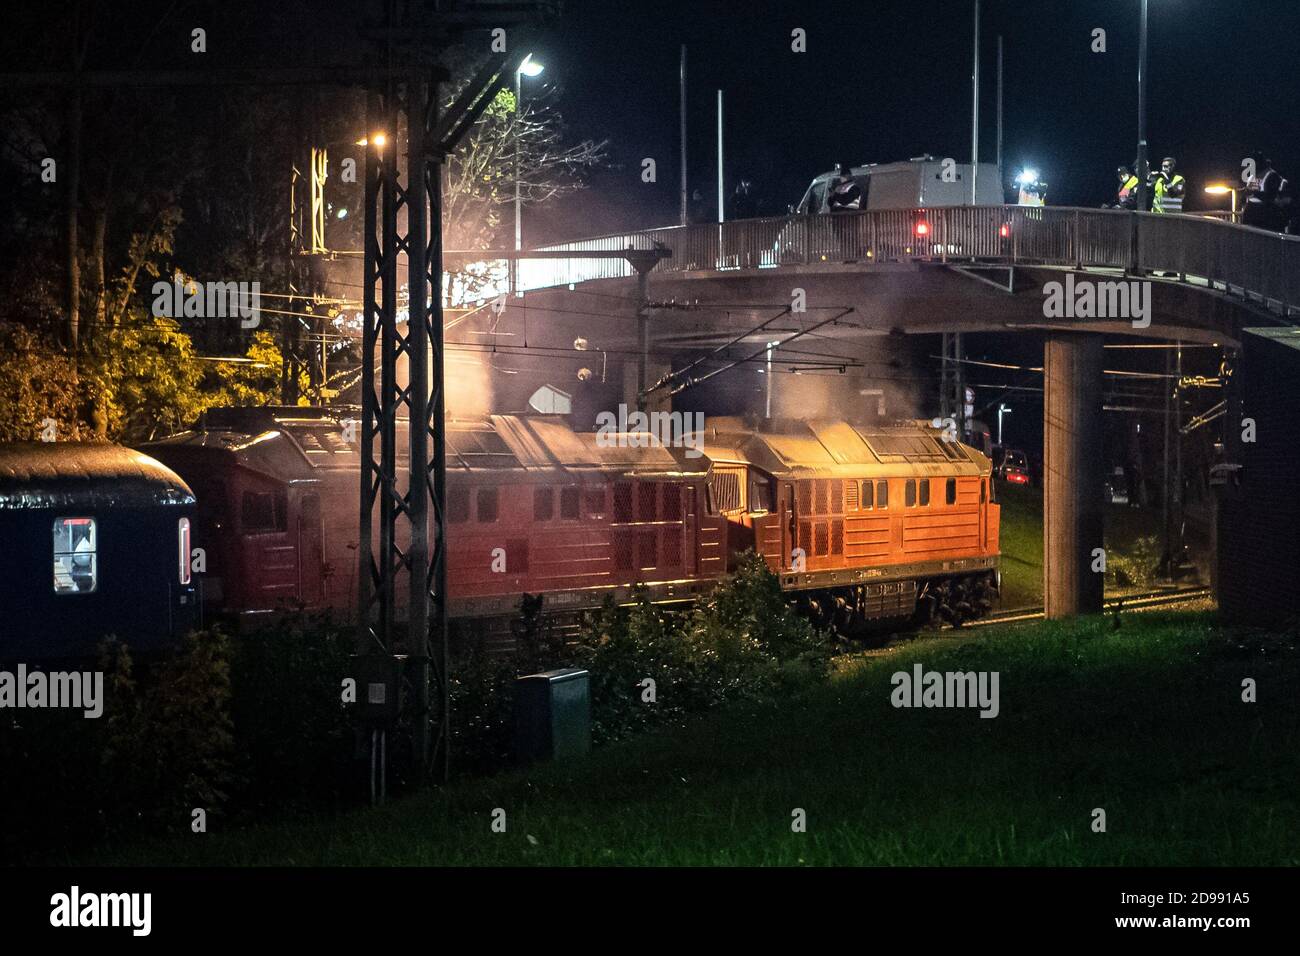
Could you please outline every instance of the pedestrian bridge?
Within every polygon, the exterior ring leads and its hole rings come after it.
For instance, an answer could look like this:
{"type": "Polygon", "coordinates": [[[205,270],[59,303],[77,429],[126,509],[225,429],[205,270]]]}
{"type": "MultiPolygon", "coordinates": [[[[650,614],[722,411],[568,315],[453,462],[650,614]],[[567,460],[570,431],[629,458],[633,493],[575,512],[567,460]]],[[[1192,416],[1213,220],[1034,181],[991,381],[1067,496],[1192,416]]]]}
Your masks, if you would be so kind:
{"type": "Polygon", "coordinates": [[[565,243],[523,253],[516,268],[482,263],[503,282],[474,298],[498,300],[512,292],[524,316],[535,313],[562,341],[575,335],[605,337],[599,348],[613,348],[629,327],[617,319],[635,317],[640,367],[634,397],[645,394],[647,347],[689,349],[772,337],[766,322],[756,328],[755,315],[771,316],[799,290],[833,317],[820,333],[830,337],[876,337],[868,350],[879,355],[894,333],[1037,330],[1044,335],[1045,602],[1049,618],[1101,609],[1102,578],[1091,571],[1092,556],[1102,542],[1102,335],[1125,334],[1234,347],[1244,325],[1291,324],[1300,313],[1300,239],[1190,214],[1166,215],[1080,208],[988,206],[779,217],[628,232],[565,243]],[[1057,315],[1044,305],[1053,282],[1078,286],[1078,276],[1142,281],[1155,320],[1140,323],[1127,316],[1057,315]]]}
{"type": "Polygon", "coordinates": [[[1042,268],[1147,278],[1157,274],[1288,321],[1300,313],[1300,239],[1192,214],[1170,215],[1062,207],[993,206],[855,212],[815,216],[798,215],[654,229],[601,236],[532,250],[547,257],[522,260],[511,278],[490,291],[523,293],[595,281],[633,278],[639,263],[608,254],[628,250],[663,254],[650,271],[652,279],[756,276],[768,272],[861,273],[905,263],[935,263],[988,274],[989,269],[1042,268]],[[605,253],[601,258],[582,259],[582,252],[605,253]]]}

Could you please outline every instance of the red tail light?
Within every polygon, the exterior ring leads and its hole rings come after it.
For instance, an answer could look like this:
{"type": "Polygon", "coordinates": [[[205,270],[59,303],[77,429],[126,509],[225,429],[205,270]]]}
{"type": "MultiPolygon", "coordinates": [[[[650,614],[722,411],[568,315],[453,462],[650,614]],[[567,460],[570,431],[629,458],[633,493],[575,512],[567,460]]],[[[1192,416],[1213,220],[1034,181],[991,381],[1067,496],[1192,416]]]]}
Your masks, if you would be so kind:
{"type": "Polygon", "coordinates": [[[918,223],[915,228],[916,235],[921,236],[926,236],[929,231],[929,224],[923,221],[918,223]]]}
{"type": "Polygon", "coordinates": [[[1009,224],[1003,223],[1000,228],[1000,233],[1001,237],[1005,238],[1010,235],[1010,228],[1009,224]]]}
{"type": "Polygon", "coordinates": [[[1020,472],[1008,472],[1006,476],[1007,481],[1018,484],[1028,484],[1028,476],[1020,472]]]}

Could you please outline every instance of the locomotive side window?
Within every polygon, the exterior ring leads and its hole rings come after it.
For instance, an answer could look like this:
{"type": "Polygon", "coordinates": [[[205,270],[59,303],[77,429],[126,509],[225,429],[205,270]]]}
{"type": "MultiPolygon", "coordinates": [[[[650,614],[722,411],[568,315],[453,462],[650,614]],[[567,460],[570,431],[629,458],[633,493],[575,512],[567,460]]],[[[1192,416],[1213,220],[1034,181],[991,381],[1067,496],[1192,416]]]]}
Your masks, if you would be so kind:
{"type": "Polygon", "coordinates": [[[876,482],[876,507],[880,509],[888,509],[888,482],[884,480],[876,482]]]}
{"type": "Polygon", "coordinates": [[[246,534],[281,532],[287,530],[287,499],[285,494],[273,492],[255,492],[247,491],[243,493],[241,509],[241,530],[246,534]]]}
{"type": "Polygon", "coordinates": [[[453,524],[463,523],[469,520],[469,489],[461,485],[448,487],[446,491],[447,499],[447,522],[453,524]]]}
{"type": "Polygon", "coordinates": [[[580,497],[578,488],[574,487],[561,488],[561,519],[566,520],[576,520],[580,517],[579,510],[580,497]]]}
{"type": "Polygon", "coordinates": [[[481,523],[491,523],[497,521],[498,515],[498,488],[480,488],[477,493],[477,521],[481,523]]]}
{"type": "Polygon", "coordinates": [[[905,507],[914,507],[917,502],[916,479],[907,479],[905,483],[905,507]]]}
{"type": "Polygon", "coordinates": [[[951,505],[956,504],[956,483],[955,478],[947,478],[945,486],[945,498],[946,504],[951,505]]]}
{"type": "Polygon", "coordinates": [[[919,480],[919,505],[924,507],[929,505],[930,501],[930,479],[927,478],[919,480]]]}
{"type": "Polygon", "coordinates": [[[537,487],[534,492],[534,521],[548,521],[553,518],[554,506],[553,490],[548,487],[537,487]]]}
{"type": "Polygon", "coordinates": [[[861,487],[861,496],[860,507],[864,510],[871,510],[874,506],[874,497],[873,493],[874,485],[872,481],[867,480],[862,482],[861,487]]]}
{"type": "Polygon", "coordinates": [[[771,492],[769,482],[760,476],[754,475],[750,477],[748,509],[751,512],[771,512],[771,492]]]}
{"type": "Polygon", "coordinates": [[[54,590],[56,594],[90,593],[95,591],[97,583],[97,539],[95,518],[57,518],[53,527],[53,556],[54,590]]]}

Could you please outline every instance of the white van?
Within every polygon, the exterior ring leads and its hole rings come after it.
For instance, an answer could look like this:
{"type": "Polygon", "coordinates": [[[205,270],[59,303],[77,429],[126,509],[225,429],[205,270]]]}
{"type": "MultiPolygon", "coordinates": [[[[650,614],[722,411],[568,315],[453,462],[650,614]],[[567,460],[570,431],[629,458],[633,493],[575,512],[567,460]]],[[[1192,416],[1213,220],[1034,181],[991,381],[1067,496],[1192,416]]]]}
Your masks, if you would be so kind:
{"type": "MultiPolygon", "coordinates": [[[[860,217],[831,215],[828,204],[829,193],[839,174],[837,170],[816,176],[793,211],[796,216],[782,225],[770,253],[774,264],[825,261],[848,261],[904,259],[923,253],[961,255],[980,247],[979,224],[971,223],[959,227],[976,233],[967,238],[948,230],[948,240],[940,246],[927,236],[930,226],[922,219],[916,223],[892,223],[884,231],[869,234],[869,224],[860,217]]],[[[851,173],[862,192],[861,210],[913,212],[927,208],[970,206],[970,164],[947,163],[927,155],[902,162],[851,167],[851,173]]],[[[998,164],[979,163],[976,187],[977,206],[1001,206],[1006,202],[998,164]]]]}
{"type": "MultiPolygon", "coordinates": [[[[863,193],[863,210],[891,210],[970,205],[970,164],[948,164],[928,155],[901,162],[851,167],[851,173],[863,193]]],[[[838,170],[816,176],[793,211],[798,214],[819,214],[828,212],[829,190],[838,177],[838,170]]],[[[979,163],[976,187],[976,205],[1003,205],[1006,200],[999,166],[993,163],[979,163]]]]}

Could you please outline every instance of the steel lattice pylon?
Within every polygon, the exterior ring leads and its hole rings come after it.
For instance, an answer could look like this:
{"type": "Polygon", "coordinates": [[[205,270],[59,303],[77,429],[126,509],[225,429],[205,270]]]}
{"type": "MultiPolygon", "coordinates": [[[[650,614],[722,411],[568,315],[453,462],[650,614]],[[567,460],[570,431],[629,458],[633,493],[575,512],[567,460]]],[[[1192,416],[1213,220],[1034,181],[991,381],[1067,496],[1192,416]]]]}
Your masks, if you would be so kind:
{"type": "Polygon", "coordinates": [[[416,765],[433,767],[436,776],[446,776],[447,711],[446,576],[442,510],[445,474],[443,363],[440,228],[429,229],[440,217],[440,153],[429,148],[429,135],[436,121],[436,85],[427,71],[413,71],[404,83],[390,78],[382,91],[368,94],[368,129],[387,131],[382,147],[371,134],[365,163],[366,227],[361,444],[362,449],[359,622],[363,650],[385,653],[406,652],[405,676],[412,693],[416,765]],[[403,330],[398,320],[402,255],[406,258],[407,321],[403,330]],[[406,422],[406,476],[399,471],[399,421],[406,422]],[[397,631],[398,595],[406,589],[405,639],[397,631]],[[407,145],[405,170],[399,169],[399,130],[404,117],[407,145]],[[406,360],[407,384],[398,383],[398,364],[406,360]],[[379,526],[372,524],[377,503],[379,526]]]}
{"type": "MultiPolygon", "coordinates": [[[[449,702],[446,588],[444,382],[441,173],[443,161],[526,57],[525,30],[513,30],[511,52],[493,53],[445,111],[439,109],[438,83],[446,74],[430,59],[415,53],[459,17],[472,23],[477,7],[467,3],[449,5],[438,23],[408,21],[411,41],[403,52],[408,68],[387,69],[367,94],[368,129],[365,174],[365,218],[358,607],[358,651],[363,655],[404,656],[403,678],[416,772],[446,779],[449,768],[449,702]],[[408,305],[405,327],[398,321],[402,284],[408,305]],[[405,361],[406,383],[400,381],[399,364],[405,361]]],[[[539,12],[526,4],[506,12],[509,22],[526,21],[539,12]]],[[[389,16],[387,60],[393,63],[396,23],[389,16]]]]}

